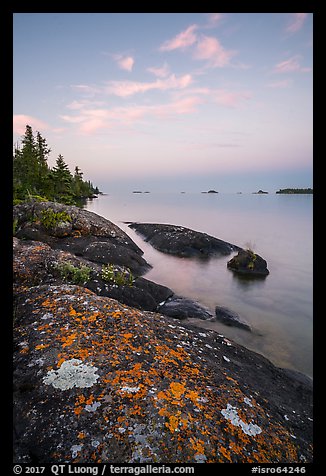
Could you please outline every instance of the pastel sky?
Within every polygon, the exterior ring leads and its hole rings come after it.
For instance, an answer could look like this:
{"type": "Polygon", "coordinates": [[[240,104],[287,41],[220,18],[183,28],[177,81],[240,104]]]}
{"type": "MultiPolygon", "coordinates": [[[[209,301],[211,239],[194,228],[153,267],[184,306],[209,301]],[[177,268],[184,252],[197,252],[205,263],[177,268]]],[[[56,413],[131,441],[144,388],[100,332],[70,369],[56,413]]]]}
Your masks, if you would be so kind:
{"type": "Polygon", "coordinates": [[[14,142],[21,139],[27,123],[44,136],[52,150],[49,161],[51,167],[60,152],[72,171],[77,164],[88,178],[103,191],[131,190],[194,191],[213,188],[222,192],[267,190],[271,192],[286,187],[312,187],[313,151],[312,89],[313,13],[16,13],[14,17],[13,65],[14,69],[14,142]]]}

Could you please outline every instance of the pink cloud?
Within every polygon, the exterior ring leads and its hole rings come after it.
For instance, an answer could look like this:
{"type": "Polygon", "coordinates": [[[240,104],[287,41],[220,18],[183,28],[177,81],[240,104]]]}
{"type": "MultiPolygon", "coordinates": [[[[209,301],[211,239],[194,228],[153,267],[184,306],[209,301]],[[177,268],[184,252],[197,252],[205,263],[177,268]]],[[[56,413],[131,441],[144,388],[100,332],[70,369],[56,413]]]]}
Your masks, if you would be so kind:
{"type": "Polygon", "coordinates": [[[300,58],[301,57],[297,55],[290,58],[289,59],[279,63],[275,66],[273,71],[276,73],[280,73],[299,72],[310,72],[311,68],[302,67],[299,62],[300,58]]]}
{"type": "Polygon", "coordinates": [[[222,19],[223,15],[220,13],[209,13],[208,16],[208,26],[210,27],[214,26],[222,19]]]}
{"type": "Polygon", "coordinates": [[[161,67],[151,67],[147,68],[147,71],[153,74],[158,77],[163,78],[167,77],[169,75],[170,71],[169,67],[167,63],[163,63],[165,64],[161,67]]]}
{"type": "Polygon", "coordinates": [[[39,130],[37,131],[45,130],[49,129],[49,125],[43,121],[40,120],[34,117],[27,115],[19,114],[17,114],[13,116],[13,129],[14,133],[20,134],[24,134],[26,129],[26,125],[30,125],[33,129],[39,130]]]}
{"type": "Polygon", "coordinates": [[[230,60],[237,52],[230,50],[226,50],[215,37],[211,37],[203,35],[202,36],[196,45],[194,53],[194,58],[201,60],[207,60],[209,65],[213,67],[224,67],[230,64],[230,60]]]}
{"type": "Polygon", "coordinates": [[[117,59],[117,62],[120,68],[126,71],[131,72],[135,61],[134,60],[131,56],[123,57],[119,56],[115,59],[117,59]]]}
{"type": "Polygon", "coordinates": [[[128,126],[133,123],[147,117],[155,117],[159,119],[179,115],[190,114],[196,111],[196,106],[203,102],[200,97],[192,96],[172,101],[166,104],[139,106],[135,105],[126,107],[118,107],[110,109],[84,109],[77,115],[62,115],[61,117],[64,121],[77,126],[77,130],[83,134],[90,134],[95,133],[101,129],[111,129],[122,126],[128,126]]]}
{"type": "Polygon", "coordinates": [[[302,27],[308,15],[307,13],[294,13],[292,14],[291,15],[291,20],[286,29],[286,32],[293,33],[294,33],[300,30],[302,27]]]}
{"type": "Polygon", "coordinates": [[[111,81],[107,87],[105,92],[121,97],[127,97],[139,93],[143,93],[152,90],[182,89],[187,87],[192,83],[192,79],[191,75],[187,74],[178,78],[174,75],[172,75],[167,78],[163,79],[159,79],[153,82],[143,82],[121,81],[111,81]]]}
{"type": "Polygon", "coordinates": [[[213,92],[211,96],[214,101],[218,104],[228,107],[233,107],[231,108],[237,107],[245,101],[251,98],[251,93],[244,91],[230,91],[223,89],[218,89],[213,92]]]}
{"type": "Polygon", "coordinates": [[[193,24],[170,40],[168,40],[161,45],[160,50],[163,51],[171,51],[177,49],[183,49],[194,44],[197,40],[197,36],[195,32],[198,27],[196,24],[193,24]]]}

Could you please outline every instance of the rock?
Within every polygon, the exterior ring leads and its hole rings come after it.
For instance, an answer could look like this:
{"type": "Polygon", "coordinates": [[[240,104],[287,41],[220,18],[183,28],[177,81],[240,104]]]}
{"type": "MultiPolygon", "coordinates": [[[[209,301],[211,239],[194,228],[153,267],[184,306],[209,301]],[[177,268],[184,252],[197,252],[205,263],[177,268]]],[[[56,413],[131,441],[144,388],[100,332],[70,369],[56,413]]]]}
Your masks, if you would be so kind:
{"type": "Polygon", "coordinates": [[[190,318],[197,318],[205,320],[210,319],[214,317],[210,311],[206,308],[197,302],[186,298],[175,295],[171,297],[158,308],[158,311],[163,314],[180,320],[190,318]]]}
{"type": "Polygon", "coordinates": [[[250,331],[252,330],[250,325],[241,317],[237,313],[226,308],[221,306],[216,306],[215,310],[216,318],[216,319],[229,326],[233,326],[245,329],[246,330],[250,331]]]}
{"type": "Polygon", "coordinates": [[[227,267],[237,273],[248,276],[260,277],[269,275],[269,271],[267,268],[267,262],[262,257],[255,253],[251,250],[240,250],[237,255],[227,262],[227,267]]]}
{"type": "Polygon", "coordinates": [[[131,239],[131,238],[116,225],[92,212],[73,206],[50,202],[29,202],[14,206],[13,216],[17,221],[17,230],[16,237],[29,240],[40,241],[48,244],[55,249],[65,250],[98,263],[111,263],[129,267],[135,275],[139,276],[148,271],[151,267],[142,256],[143,252],[131,239]]]}
{"type": "Polygon", "coordinates": [[[233,251],[242,249],[237,246],[227,242],[220,240],[205,233],[198,232],[184,227],[165,224],[132,223],[128,226],[133,229],[145,238],[145,241],[149,242],[152,246],[162,252],[182,257],[201,257],[206,258],[217,254],[228,255],[233,251]]]}
{"type": "MultiPolygon", "coordinates": [[[[78,269],[85,267],[89,270],[89,279],[84,282],[77,282],[99,295],[103,296],[107,296],[118,300],[122,303],[133,306],[140,309],[155,311],[161,302],[166,300],[174,294],[172,290],[164,286],[155,283],[144,278],[136,277],[131,285],[116,284],[114,281],[108,282],[102,279],[102,266],[94,262],[65,251],[52,249],[47,243],[21,240],[14,238],[13,243],[14,252],[13,257],[13,272],[15,282],[20,285],[59,284],[69,283],[70,284],[75,284],[78,277],[77,273],[68,275],[63,273],[63,266],[68,264],[78,269]]],[[[116,265],[114,268],[117,273],[129,274],[128,268],[116,265]]]]}
{"type": "Polygon", "coordinates": [[[213,331],[202,331],[186,322],[182,325],[163,315],[135,309],[106,297],[100,297],[83,287],[67,285],[15,286],[15,296],[13,372],[14,440],[14,464],[108,463],[126,464],[151,463],[252,463],[295,464],[312,462],[312,391],[310,386],[286,373],[261,356],[242,347],[213,331]]]}
{"type": "Polygon", "coordinates": [[[266,191],[264,191],[260,189],[258,192],[253,192],[253,194],[268,194],[268,192],[266,191]]]}

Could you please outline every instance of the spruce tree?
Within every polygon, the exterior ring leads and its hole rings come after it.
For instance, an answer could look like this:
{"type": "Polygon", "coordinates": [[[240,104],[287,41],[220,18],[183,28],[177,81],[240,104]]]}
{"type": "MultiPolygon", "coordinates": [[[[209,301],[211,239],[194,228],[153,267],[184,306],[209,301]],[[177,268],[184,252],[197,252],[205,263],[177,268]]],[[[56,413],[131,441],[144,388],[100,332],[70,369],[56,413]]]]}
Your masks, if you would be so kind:
{"type": "Polygon", "coordinates": [[[68,166],[65,162],[63,157],[60,153],[56,161],[56,165],[51,171],[51,177],[53,185],[54,192],[54,196],[58,201],[62,201],[66,203],[73,203],[72,196],[73,195],[72,184],[73,178],[68,166]]]}

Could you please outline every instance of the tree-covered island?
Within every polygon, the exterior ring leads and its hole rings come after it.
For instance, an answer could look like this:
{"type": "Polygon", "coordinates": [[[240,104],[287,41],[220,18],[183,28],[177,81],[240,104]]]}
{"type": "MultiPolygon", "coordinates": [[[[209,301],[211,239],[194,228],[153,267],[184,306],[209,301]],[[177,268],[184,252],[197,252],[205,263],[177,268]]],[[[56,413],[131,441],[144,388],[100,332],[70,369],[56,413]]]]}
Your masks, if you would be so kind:
{"type": "Polygon", "coordinates": [[[313,189],[311,188],[288,188],[284,189],[281,189],[277,191],[276,190],[276,194],[313,194],[313,189]]]}
{"type": "Polygon", "coordinates": [[[47,161],[51,150],[39,131],[34,135],[31,125],[26,125],[26,130],[20,145],[16,144],[14,147],[13,162],[13,196],[14,204],[32,198],[39,200],[44,200],[55,201],[71,205],[79,205],[83,199],[91,198],[100,193],[98,187],[94,187],[92,183],[83,179],[83,173],[78,166],[75,167],[73,175],[61,154],[57,157],[55,167],[49,168],[47,161]]]}

